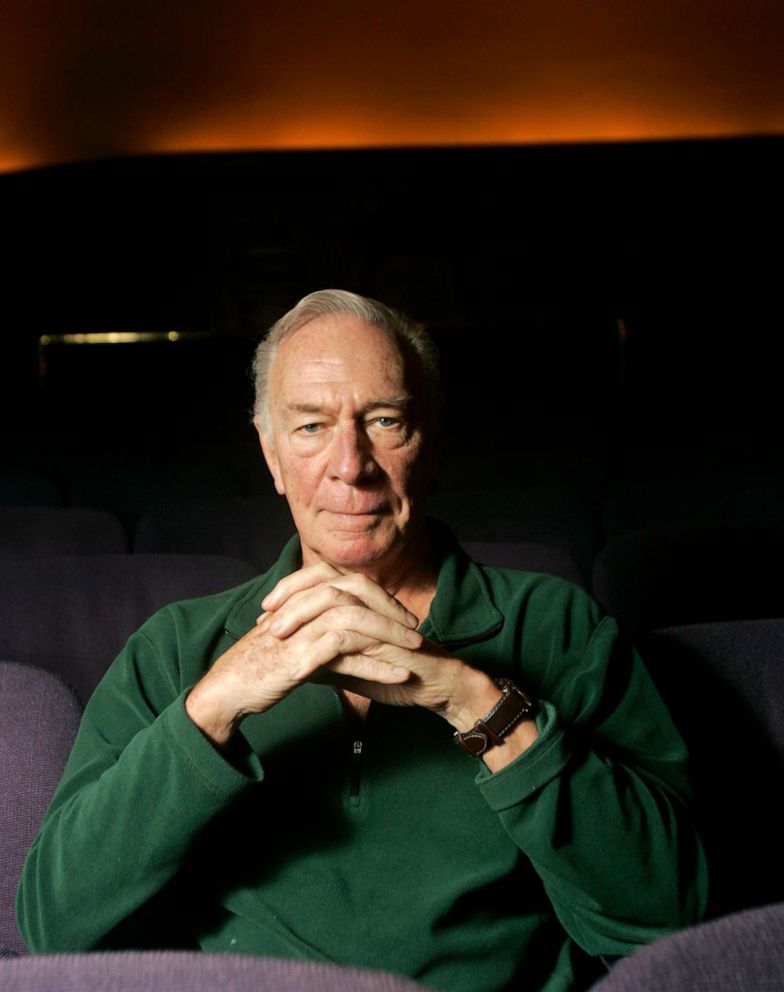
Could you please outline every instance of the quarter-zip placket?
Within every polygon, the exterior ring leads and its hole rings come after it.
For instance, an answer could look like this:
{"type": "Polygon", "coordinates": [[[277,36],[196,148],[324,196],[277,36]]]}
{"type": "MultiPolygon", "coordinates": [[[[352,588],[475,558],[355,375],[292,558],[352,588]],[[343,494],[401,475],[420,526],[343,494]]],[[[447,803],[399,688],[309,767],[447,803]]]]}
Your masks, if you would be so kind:
{"type": "Polygon", "coordinates": [[[344,722],[348,733],[345,739],[350,750],[348,784],[348,802],[351,807],[357,807],[361,805],[362,799],[362,768],[366,745],[366,727],[370,709],[364,714],[364,718],[356,712],[339,692],[335,689],[335,698],[342,711],[344,722]]]}
{"type": "Polygon", "coordinates": [[[352,761],[350,778],[349,797],[350,805],[355,806],[360,805],[361,799],[360,795],[361,777],[361,771],[364,743],[361,738],[356,737],[352,743],[352,761]]]}

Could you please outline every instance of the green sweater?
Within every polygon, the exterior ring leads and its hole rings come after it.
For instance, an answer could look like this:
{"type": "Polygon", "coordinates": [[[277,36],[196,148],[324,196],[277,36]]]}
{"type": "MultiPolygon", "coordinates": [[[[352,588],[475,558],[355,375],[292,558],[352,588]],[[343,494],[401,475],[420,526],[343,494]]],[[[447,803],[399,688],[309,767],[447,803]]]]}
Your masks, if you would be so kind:
{"type": "Polygon", "coordinates": [[[582,590],[555,577],[476,566],[445,535],[436,598],[421,631],[476,667],[513,678],[541,700],[538,742],[495,776],[452,744],[450,725],[428,711],[372,704],[364,727],[353,731],[332,688],[307,683],[268,712],[247,718],[233,753],[226,757],[211,746],[185,714],[184,697],[208,666],[255,623],[264,594],[300,563],[296,537],[270,572],[232,591],[165,607],[134,634],[91,698],[67,768],[27,860],[18,895],[18,923],[31,951],[48,952],[121,947],[175,946],[331,961],[398,972],[449,992],[575,989],[582,953],[619,955],[698,919],[706,899],[706,878],[701,849],[686,810],[685,749],[638,656],[618,639],[615,625],[582,590]]]}

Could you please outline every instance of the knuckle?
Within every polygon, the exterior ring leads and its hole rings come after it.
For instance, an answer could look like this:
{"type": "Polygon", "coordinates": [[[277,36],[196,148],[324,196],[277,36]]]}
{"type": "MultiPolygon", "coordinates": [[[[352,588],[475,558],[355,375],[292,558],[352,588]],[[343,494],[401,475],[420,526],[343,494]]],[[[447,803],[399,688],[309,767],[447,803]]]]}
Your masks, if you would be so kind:
{"type": "Polygon", "coordinates": [[[341,595],[352,599],[356,599],[356,588],[355,575],[342,575],[330,582],[333,589],[336,589],[341,595]]]}
{"type": "Polygon", "coordinates": [[[345,631],[338,629],[334,629],[327,632],[325,636],[325,643],[328,648],[336,653],[340,653],[341,649],[346,644],[346,638],[345,631]]]}
{"type": "Polygon", "coordinates": [[[365,576],[359,573],[349,573],[341,578],[340,582],[342,589],[360,599],[367,594],[368,590],[372,585],[371,581],[365,576]]]}
{"type": "Polygon", "coordinates": [[[313,574],[316,576],[323,576],[327,579],[339,574],[335,568],[324,561],[315,564],[313,574]]]}
{"type": "Polygon", "coordinates": [[[355,626],[361,623],[365,617],[367,611],[361,605],[352,605],[344,608],[342,612],[344,612],[347,623],[352,626],[355,626]]]}
{"type": "Polygon", "coordinates": [[[330,601],[337,604],[343,602],[345,593],[340,588],[332,584],[328,584],[325,588],[330,601]]]}
{"type": "Polygon", "coordinates": [[[364,649],[363,654],[369,657],[374,665],[378,665],[381,661],[377,660],[382,658],[385,652],[386,645],[383,642],[377,641],[376,642],[372,642],[364,649]]]}
{"type": "Polygon", "coordinates": [[[337,631],[341,628],[348,628],[355,627],[361,619],[363,611],[360,607],[352,605],[342,605],[333,608],[328,611],[328,622],[336,626],[330,628],[337,631]]]}
{"type": "Polygon", "coordinates": [[[359,591],[365,593],[374,588],[376,584],[365,575],[360,573],[355,573],[354,580],[355,588],[359,591]]]}

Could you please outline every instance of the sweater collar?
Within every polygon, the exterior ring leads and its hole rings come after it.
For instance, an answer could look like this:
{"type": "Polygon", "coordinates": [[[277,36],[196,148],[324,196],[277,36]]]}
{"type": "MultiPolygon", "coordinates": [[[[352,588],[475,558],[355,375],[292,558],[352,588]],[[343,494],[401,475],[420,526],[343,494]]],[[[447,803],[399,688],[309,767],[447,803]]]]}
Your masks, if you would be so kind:
{"type": "Polygon", "coordinates": [[[258,617],[263,611],[260,603],[282,578],[290,574],[301,566],[301,549],[299,537],[296,533],[286,544],[278,560],[270,569],[251,584],[248,590],[232,607],[225,622],[225,632],[237,640],[254,627],[258,617]]]}
{"type": "MultiPolygon", "coordinates": [[[[473,562],[459,545],[449,528],[437,521],[429,520],[428,525],[434,555],[440,564],[436,591],[429,614],[419,627],[423,634],[440,644],[457,646],[485,639],[498,631],[503,623],[503,616],[492,601],[487,582],[481,568],[473,562]]],[[[234,606],[226,619],[225,632],[236,639],[252,628],[261,612],[260,602],[282,578],[299,568],[301,563],[301,547],[298,535],[294,535],[285,546],[276,564],[253,584],[247,593],[234,606]]]]}
{"type": "Polygon", "coordinates": [[[429,530],[433,551],[440,564],[436,593],[427,617],[420,626],[421,633],[440,644],[456,646],[482,640],[496,633],[503,625],[503,616],[494,604],[482,569],[473,561],[459,545],[454,535],[446,525],[434,520],[429,520],[429,530]]]}

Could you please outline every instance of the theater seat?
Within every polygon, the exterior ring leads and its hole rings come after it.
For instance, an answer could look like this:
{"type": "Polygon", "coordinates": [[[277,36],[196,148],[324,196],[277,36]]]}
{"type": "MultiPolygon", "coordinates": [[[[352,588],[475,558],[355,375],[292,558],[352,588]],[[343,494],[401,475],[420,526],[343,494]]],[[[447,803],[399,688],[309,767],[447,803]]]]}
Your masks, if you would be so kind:
{"type": "Polygon", "coordinates": [[[578,585],[584,586],[584,580],[577,565],[568,553],[560,548],[531,542],[489,541],[463,542],[464,548],[471,558],[480,563],[497,567],[526,571],[541,572],[558,576],[578,585]]]}
{"type": "Polygon", "coordinates": [[[784,901],[784,859],[780,856],[784,831],[784,808],[779,800],[784,774],[784,618],[686,626],[651,632],[638,640],[639,649],[690,750],[696,800],[695,811],[708,854],[712,915],[720,915],[757,905],[784,901]]]}
{"type": "Polygon", "coordinates": [[[595,597],[629,635],[636,637],[643,631],[677,625],[779,616],[782,612],[782,563],[784,559],[784,523],[737,523],[731,524],[645,530],[623,535],[607,543],[597,555],[593,567],[592,586],[595,597]]]}
{"type": "Polygon", "coordinates": [[[128,551],[128,540],[123,526],[115,516],[105,510],[55,507],[0,507],[0,552],[24,554],[123,553],[128,551]]]}
{"type": "MultiPolygon", "coordinates": [[[[25,857],[61,776],[81,719],[81,706],[73,690],[54,674],[36,667],[8,661],[0,661],[0,953],[25,953],[25,947],[15,923],[15,900],[17,886],[25,857]]],[[[0,977],[0,988],[6,987],[0,977]]]]}
{"type": "Polygon", "coordinates": [[[445,489],[434,493],[428,505],[432,515],[448,524],[461,542],[514,542],[535,543],[563,549],[577,565],[583,575],[589,575],[592,562],[599,545],[600,533],[599,512],[592,495],[575,485],[559,484],[532,484],[518,489],[508,489],[491,486],[460,489],[445,489]]]}
{"type": "Polygon", "coordinates": [[[241,483],[225,458],[217,457],[215,452],[204,448],[196,454],[177,448],[164,453],[132,454],[120,451],[110,456],[104,451],[93,460],[70,468],[69,505],[83,507],[103,507],[114,513],[131,534],[144,513],[160,504],[164,500],[174,504],[187,502],[195,493],[212,498],[226,498],[241,494],[241,483]]]}
{"type": "Polygon", "coordinates": [[[664,937],[615,964],[610,973],[592,988],[592,992],[776,992],[784,987],[784,904],[775,904],[734,914],[664,937]]]}
{"type": "Polygon", "coordinates": [[[0,987],[6,992],[156,992],[426,992],[425,987],[413,981],[381,971],[351,968],[327,963],[225,954],[167,951],[145,952],[138,951],[63,955],[44,955],[0,961],[0,987]]]}
{"type": "Polygon", "coordinates": [[[286,501],[279,496],[254,499],[193,499],[178,503],[160,505],[145,514],[137,527],[133,546],[137,553],[152,553],[165,552],[225,555],[250,561],[261,572],[266,571],[277,559],[282,548],[295,531],[286,501]]]}
{"type": "Polygon", "coordinates": [[[250,563],[219,556],[193,555],[70,555],[24,558],[0,555],[0,587],[5,591],[0,600],[0,656],[35,665],[60,673],[85,701],[129,636],[148,616],[169,602],[215,593],[240,584],[257,575],[250,563]]]}

